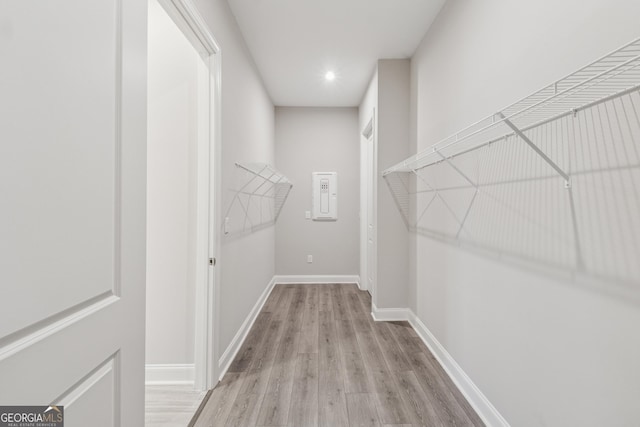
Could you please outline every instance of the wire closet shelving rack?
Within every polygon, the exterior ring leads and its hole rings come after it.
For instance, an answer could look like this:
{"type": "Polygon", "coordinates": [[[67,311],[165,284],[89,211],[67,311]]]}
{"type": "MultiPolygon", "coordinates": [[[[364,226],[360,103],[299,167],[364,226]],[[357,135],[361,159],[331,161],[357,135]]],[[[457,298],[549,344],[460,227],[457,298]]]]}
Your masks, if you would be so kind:
{"type": "Polygon", "coordinates": [[[613,52],[387,169],[382,173],[406,225],[411,231],[508,259],[551,270],[572,277],[586,277],[635,289],[640,285],[640,38],[613,52]]]}
{"type": "Polygon", "coordinates": [[[275,224],[293,186],[287,177],[268,164],[262,163],[235,163],[237,173],[236,186],[228,190],[232,193],[231,200],[225,213],[225,222],[230,222],[225,227],[225,234],[250,233],[269,226],[275,224]]]}

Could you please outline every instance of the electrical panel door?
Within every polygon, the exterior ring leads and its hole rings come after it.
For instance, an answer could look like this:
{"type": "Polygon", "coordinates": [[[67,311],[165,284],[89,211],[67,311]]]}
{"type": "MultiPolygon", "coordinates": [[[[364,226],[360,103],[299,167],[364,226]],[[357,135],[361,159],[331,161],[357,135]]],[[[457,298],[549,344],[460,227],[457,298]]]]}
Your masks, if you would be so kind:
{"type": "Polygon", "coordinates": [[[337,172],[312,172],[313,199],[312,220],[337,220],[337,172]]]}

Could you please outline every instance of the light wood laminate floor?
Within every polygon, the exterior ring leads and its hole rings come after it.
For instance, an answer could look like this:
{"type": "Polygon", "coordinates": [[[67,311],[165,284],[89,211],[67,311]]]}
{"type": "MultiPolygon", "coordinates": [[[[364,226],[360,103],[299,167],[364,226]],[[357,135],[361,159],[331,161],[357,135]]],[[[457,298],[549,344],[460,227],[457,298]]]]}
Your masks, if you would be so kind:
{"type": "Polygon", "coordinates": [[[354,285],[276,285],[228,372],[212,393],[195,424],[196,427],[241,426],[285,426],[296,427],[319,426],[335,427],[348,426],[483,426],[482,422],[407,322],[373,322],[370,313],[371,300],[368,293],[360,290],[354,285]]]}
{"type": "Polygon", "coordinates": [[[189,424],[206,394],[206,392],[198,391],[193,391],[193,386],[187,385],[147,385],[145,388],[145,427],[185,427],[189,424]]]}

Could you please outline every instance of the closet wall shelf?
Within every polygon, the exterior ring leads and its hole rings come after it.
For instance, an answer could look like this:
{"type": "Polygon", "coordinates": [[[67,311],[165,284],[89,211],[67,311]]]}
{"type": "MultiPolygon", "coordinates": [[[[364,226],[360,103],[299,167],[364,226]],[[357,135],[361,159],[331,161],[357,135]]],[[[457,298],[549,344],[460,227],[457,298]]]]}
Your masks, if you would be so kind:
{"type": "Polygon", "coordinates": [[[640,297],[640,208],[640,38],[584,67],[387,169],[382,174],[409,231],[497,256],[501,261],[512,260],[574,277],[587,277],[607,284],[618,283],[622,289],[634,289],[640,297]]]}
{"type": "MultiPolygon", "coordinates": [[[[383,176],[400,171],[408,172],[417,170],[481,147],[514,134],[519,134],[568,115],[575,115],[580,111],[623,95],[636,91],[640,88],[640,38],[617,50],[497,112],[438,142],[427,149],[383,171],[383,176]]],[[[544,159],[568,181],[568,176],[548,159],[544,159]]]]}
{"type": "Polygon", "coordinates": [[[286,176],[267,163],[234,163],[238,171],[234,187],[229,189],[232,195],[231,200],[225,213],[224,234],[231,234],[251,232],[275,224],[293,186],[286,176]]]}

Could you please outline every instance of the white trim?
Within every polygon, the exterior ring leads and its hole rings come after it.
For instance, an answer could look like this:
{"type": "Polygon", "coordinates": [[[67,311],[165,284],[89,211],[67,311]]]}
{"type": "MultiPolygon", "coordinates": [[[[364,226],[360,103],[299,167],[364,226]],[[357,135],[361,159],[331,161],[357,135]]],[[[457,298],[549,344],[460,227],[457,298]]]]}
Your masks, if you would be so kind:
{"type": "Polygon", "coordinates": [[[195,364],[147,364],[145,367],[145,385],[190,385],[194,384],[195,376],[195,364]]]}
{"type": "MultiPolygon", "coordinates": [[[[213,169],[211,176],[213,191],[213,196],[210,202],[211,206],[212,219],[210,233],[210,256],[217,258],[218,265],[220,265],[222,256],[220,232],[222,209],[222,94],[222,54],[220,50],[210,59],[212,67],[215,71],[212,77],[211,98],[213,113],[211,136],[213,140],[213,148],[211,154],[213,158],[211,165],[213,169]]],[[[209,314],[208,331],[207,336],[209,336],[206,369],[207,389],[213,389],[220,377],[219,365],[215,362],[220,354],[219,337],[220,313],[220,285],[222,281],[221,268],[213,266],[213,277],[210,281],[211,292],[208,299],[209,314]]]]}
{"type": "Polygon", "coordinates": [[[372,302],[372,310],[371,314],[373,319],[376,321],[408,321],[410,318],[410,310],[406,308],[379,308],[374,304],[372,302]]]}
{"type": "Polygon", "coordinates": [[[374,118],[373,113],[370,119],[362,132],[362,136],[366,139],[368,140],[372,137],[373,133],[373,124],[374,118]]]}
{"type": "Polygon", "coordinates": [[[407,309],[409,314],[409,321],[411,325],[457,387],[487,426],[496,426],[509,427],[508,423],[452,357],[426,326],[411,310],[407,309]]]}
{"type": "Polygon", "coordinates": [[[257,317],[276,283],[275,276],[273,277],[261,295],[229,345],[219,360],[218,364],[219,372],[219,381],[224,376],[245,340],[257,317]]]}
{"type": "MultiPolygon", "coordinates": [[[[114,354],[108,359],[77,383],[69,390],[55,400],[56,404],[67,407],[73,405],[77,400],[82,398],[101,382],[105,380],[112,383],[118,374],[117,369],[117,354],[114,354]]],[[[120,394],[119,390],[117,388],[115,393],[120,394]]]]}
{"type": "Polygon", "coordinates": [[[6,342],[0,347],[0,361],[5,360],[14,355],[34,345],[39,342],[49,338],[53,335],[68,328],[77,323],[104,310],[108,307],[121,300],[110,291],[104,294],[79,304],[57,315],[46,318],[40,322],[39,327],[21,337],[18,333],[15,340],[6,342]]]}
{"type": "Polygon", "coordinates": [[[377,273],[377,187],[377,141],[377,126],[376,107],[374,106],[371,112],[371,116],[361,133],[360,146],[360,214],[360,274],[361,282],[360,289],[367,290],[371,294],[373,302],[377,301],[376,291],[377,287],[376,279],[377,273]],[[370,216],[373,224],[371,252],[369,246],[369,222],[370,216]]]}
{"type": "Polygon", "coordinates": [[[276,284],[347,284],[356,283],[360,289],[360,276],[356,275],[277,275],[273,277],[276,284]]]}
{"type": "Polygon", "coordinates": [[[214,55],[220,52],[219,46],[204,19],[192,1],[193,0],[158,0],[159,2],[194,46],[198,45],[202,48],[197,50],[205,50],[208,55],[214,55]]]}

